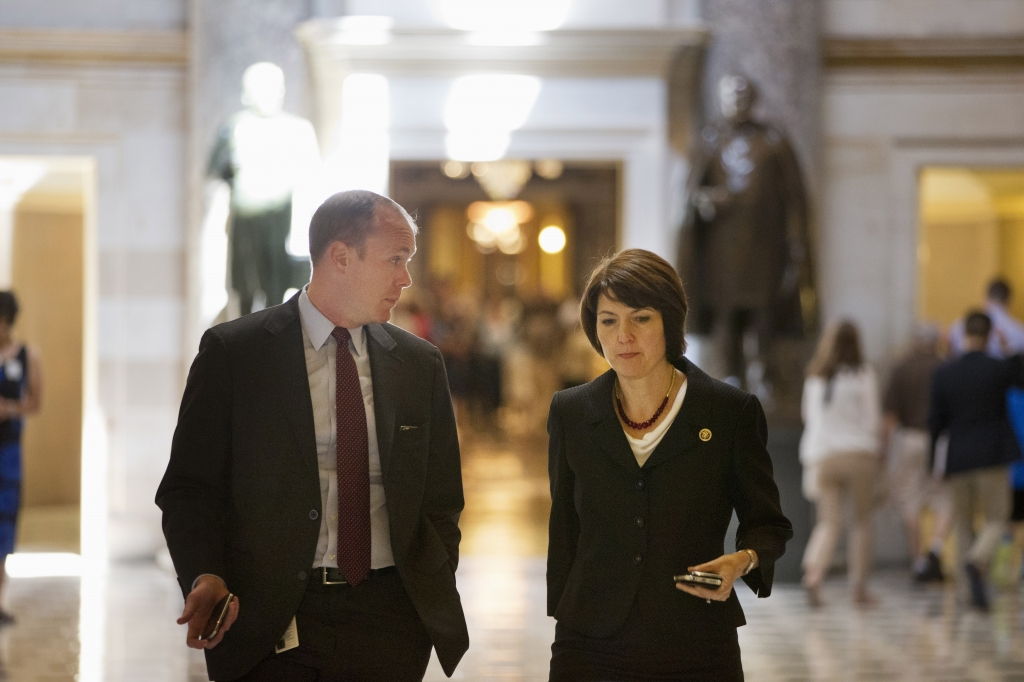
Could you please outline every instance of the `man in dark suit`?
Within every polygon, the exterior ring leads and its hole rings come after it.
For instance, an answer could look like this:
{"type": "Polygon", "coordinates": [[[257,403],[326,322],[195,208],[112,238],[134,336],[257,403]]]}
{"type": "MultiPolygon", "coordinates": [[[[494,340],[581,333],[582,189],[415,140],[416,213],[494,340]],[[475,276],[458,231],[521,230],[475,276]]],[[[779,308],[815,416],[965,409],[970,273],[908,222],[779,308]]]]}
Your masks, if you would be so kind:
{"type": "Polygon", "coordinates": [[[404,209],[389,199],[363,190],[332,195],[317,211],[310,224],[311,282],[287,303],[211,328],[203,337],[186,386],[167,470],[157,494],[165,535],[186,601],[180,623],[188,623],[187,645],[205,650],[210,678],[220,681],[307,680],[422,680],[432,646],[449,677],[468,647],[468,634],[454,577],[460,537],[457,521],[464,504],[455,421],[442,359],[434,346],[387,323],[403,289],[411,284],[407,265],[415,250],[416,226],[404,209]],[[220,634],[209,640],[199,638],[214,606],[229,590],[237,596],[220,634]]]}
{"type": "Polygon", "coordinates": [[[1010,512],[1008,467],[1022,456],[1007,416],[1007,390],[1012,386],[1024,386],[1024,366],[1019,355],[1006,361],[992,358],[985,351],[992,328],[991,319],[983,312],[971,312],[965,320],[965,355],[939,367],[933,376],[929,420],[933,457],[939,436],[947,431],[949,437],[944,472],[952,494],[959,565],[964,566],[969,582],[972,604],[983,610],[989,609],[984,577],[988,565],[1004,533],[1010,512]],[[984,526],[978,534],[974,533],[975,510],[984,516],[984,526]]]}

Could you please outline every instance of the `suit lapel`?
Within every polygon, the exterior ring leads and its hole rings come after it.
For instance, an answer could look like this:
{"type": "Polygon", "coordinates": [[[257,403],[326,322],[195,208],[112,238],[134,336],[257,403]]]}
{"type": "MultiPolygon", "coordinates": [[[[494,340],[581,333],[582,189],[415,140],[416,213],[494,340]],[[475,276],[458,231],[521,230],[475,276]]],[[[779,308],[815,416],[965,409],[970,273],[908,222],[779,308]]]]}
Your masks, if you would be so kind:
{"type": "Polygon", "coordinates": [[[271,335],[268,352],[276,360],[268,363],[278,374],[278,395],[296,437],[301,461],[316,477],[318,469],[315,427],[298,305],[297,295],[274,310],[264,327],[271,335]]]}
{"type": "Polygon", "coordinates": [[[610,370],[590,384],[587,397],[590,403],[586,413],[592,415],[589,422],[593,429],[593,436],[602,448],[614,461],[632,471],[638,471],[639,467],[622,427],[613,408],[613,391],[615,380],[615,372],[610,370]]]}
{"type": "Polygon", "coordinates": [[[373,388],[375,417],[378,447],[382,471],[386,485],[389,476],[393,438],[395,430],[396,408],[403,360],[394,353],[398,345],[383,325],[373,324],[366,327],[373,388]]]}
{"type": "Polygon", "coordinates": [[[675,366],[687,375],[687,391],[678,414],[661,441],[644,465],[644,469],[648,469],[703,444],[698,435],[702,429],[710,428],[711,406],[711,378],[684,357],[675,366]]]}

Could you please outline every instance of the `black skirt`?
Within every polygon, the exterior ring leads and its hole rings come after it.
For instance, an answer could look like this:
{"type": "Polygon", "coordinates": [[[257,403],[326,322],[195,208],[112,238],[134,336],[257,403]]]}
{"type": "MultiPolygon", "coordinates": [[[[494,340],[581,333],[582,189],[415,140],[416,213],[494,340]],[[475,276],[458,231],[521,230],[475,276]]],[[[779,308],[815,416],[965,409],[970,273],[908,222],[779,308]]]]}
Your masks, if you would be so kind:
{"type": "MultiPolygon", "coordinates": [[[[742,682],[744,678],[736,628],[719,624],[712,619],[700,632],[686,632],[676,623],[659,618],[645,618],[635,603],[627,620],[617,634],[607,638],[590,637],[557,623],[548,682],[742,682]]],[[[713,602],[708,609],[717,607],[713,602]]]]}

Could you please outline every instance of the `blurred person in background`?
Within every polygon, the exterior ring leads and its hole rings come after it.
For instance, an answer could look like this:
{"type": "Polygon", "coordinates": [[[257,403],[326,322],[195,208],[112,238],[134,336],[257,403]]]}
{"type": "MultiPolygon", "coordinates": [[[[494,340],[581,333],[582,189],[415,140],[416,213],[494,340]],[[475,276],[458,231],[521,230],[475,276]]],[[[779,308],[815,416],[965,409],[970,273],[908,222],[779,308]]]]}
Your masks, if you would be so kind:
{"type": "Polygon", "coordinates": [[[532,387],[532,395],[525,412],[528,431],[539,435],[543,434],[548,409],[544,405],[550,405],[551,398],[560,387],[560,379],[558,365],[560,358],[559,354],[563,341],[563,330],[559,322],[559,305],[554,301],[542,295],[527,301],[524,307],[520,330],[522,344],[528,354],[528,362],[532,387]]]}
{"type": "Polygon", "coordinates": [[[875,601],[866,588],[871,565],[873,544],[873,517],[881,474],[880,413],[876,374],[863,359],[857,326],[845,319],[826,330],[808,367],[802,398],[802,414],[805,427],[800,444],[800,459],[805,469],[810,467],[808,493],[816,502],[817,521],[803,556],[804,583],[811,606],[822,606],[821,587],[832,562],[834,551],[843,527],[844,501],[852,500],[853,518],[849,536],[849,580],[854,603],[867,606],[875,601]]]}
{"type": "Polygon", "coordinates": [[[436,298],[437,314],[432,329],[434,340],[443,357],[455,411],[460,426],[467,426],[474,391],[473,356],[476,343],[477,322],[476,317],[475,302],[454,292],[446,282],[441,282],[436,285],[436,298]]]}
{"type": "Polygon", "coordinates": [[[963,355],[939,367],[933,376],[929,420],[933,457],[936,441],[947,431],[949,438],[944,471],[952,498],[957,550],[957,566],[966,572],[972,605],[982,610],[989,610],[985,576],[990,562],[1002,538],[1011,512],[1008,473],[1010,464],[1021,459],[1021,451],[1007,416],[1007,391],[1013,386],[1024,386],[1024,364],[1020,355],[1007,360],[999,360],[987,354],[992,332],[992,319],[984,312],[974,311],[965,316],[963,355]],[[979,533],[973,532],[976,513],[985,520],[979,533]]]}
{"type": "MultiPolygon", "coordinates": [[[[1009,306],[1013,291],[1005,280],[997,278],[991,282],[988,288],[985,310],[993,326],[985,349],[993,358],[1006,358],[1024,352],[1024,324],[1009,313],[1009,306]]],[[[964,318],[955,322],[950,331],[950,344],[953,355],[961,355],[968,352],[964,318]]]]}
{"type": "MultiPolygon", "coordinates": [[[[6,582],[5,560],[14,551],[17,519],[19,510],[22,475],[22,459],[21,438],[23,430],[23,418],[38,411],[41,404],[42,381],[41,364],[37,354],[31,348],[13,338],[12,331],[19,310],[16,296],[11,291],[1,291],[0,296],[0,598],[6,582]]],[[[0,626],[14,623],[14,616],[0,609],[0,626]]]]}
{"type": "Polygon", "coordinates": [[[549,411],[549,471],[552,497],[547,572],[548,615],[557,618],[549,678],[552,682],[581,682],[615,680],[695,680],[738,681],[744,679],[736,629],[745,623],[742,607],[732,587],[740,577],[762,598],[771,593],[775,564],[792,535],[792,525],[782,513],[768,450],[766,417],[757,398],[711,378],[683,356],[686,297],[673,266],[651,252],[631,248],[602,261],[592,273],[581,302],[580,321],[594,349],[607,359],[612,369],[587,384],[556,393],[549,411]],[[724,578],[718,589],[678,584],[673,577],[690,571],[715,572],[724,578]],[[734,510],[738,517],[735,553],[721,554],[734,510]]]}
{"type": "Polygon", "coordinates": [[[391,324],[424,340],[434,344],[433,319],[423,306],[414,300],[407,302],[402,299],[392,312],[391,324]]]}
{"type": "MultiPolygon", "coordinates": [[[[1012,296],[1012,289],[1005,280],[997,278],[988,286],[985,312],[992,321],[992,330],[985,350],[992,358],[1003,359],[1024,352],[1024,324],[1009,313],[1009,306],[1012,296]]],[[[1019,491],[1024,488],[1024,463],[1017,463],[1011,466],[1010,492],[1013,503],[1010,520],[1013,530],[1013,537],[1008,570],[1014,583],[1020,580],[1020,555],[1024,550],[1024,499],[1018,504],[1018,497],[1024,497],[1019,491]]],[[[956,355],[964,354],[964,319],[954,324],[950,332],[951,345],[956,355]]],[[[1007,398],[1009,408],[1020,405],[1019,409],[1024,410],[1024,389],[1010,388],[1007,398]]],[[[1024,449],[1024,431],[1018,431],[1018,442],[1024,449]]]]}
{"type": "Polygon", "coordinates": [[[499,426],[496,419],[498,409],[503,405],[504,385],[503,381],[504,369],[504,360],[515,340],[518,305],[514,299],[493,296],[487,302],[478,322],[477,345],[473,358],[473,370],[477,411],[481,427],[486,431],[495,432],[499,426]]]}
{"type": "MultiPolygon", "coordinates": [[[[1008,572],[1010,586],[1015,587],[1020,585],[1022,564],[1024,560],[1024,461],[1017,461],[1011,467],[1012,510],[1011,517],[1012,542],[1008,572]]],[[[1015,387],[1008,393],[1008,404],[1009,416],[1019,444],[1024,451],[1024,390],[1015,387]]]]}
{"type": "Polygon", "coordinates": [[[558,370],[561,390],[571,388],[589,382],[594,376],[594,353],[590,342],[579,321],[579,302],[575,299],[567,299],[560,305],[558,313],[559,322],[563,330],[563,341],[559,351],[558,370]]]}
{"type": "Polygon", "coordinates": [[[890,490],[902,516],[910,555],[913,559],[913,575],[917,582],[941,581],[943,577],[940,558],[944,541],[951,522],[951,506],[948,491],[930,472],[928,415],[932,375],[941,362],[938,352],[939,331],[935,325],[921,323],[915,328],[912,348],[892,372],[883,399],[883,427],[881,452],[889,456],[890,490]],[[921,539],[921,512],[930,507],[935,515],[935,527],[928,549],[922,552],[921,539]]]}

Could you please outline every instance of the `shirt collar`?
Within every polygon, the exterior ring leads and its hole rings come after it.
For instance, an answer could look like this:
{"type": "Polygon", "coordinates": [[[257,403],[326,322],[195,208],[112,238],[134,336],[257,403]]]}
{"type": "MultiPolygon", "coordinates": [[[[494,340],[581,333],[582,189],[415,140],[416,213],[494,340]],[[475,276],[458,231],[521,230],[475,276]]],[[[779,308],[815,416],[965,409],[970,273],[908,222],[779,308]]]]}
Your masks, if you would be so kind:
{"type": "MultiPolygon", "coordinates": [[[[301,324],[314,349],[318,352],[332,335],[335,325],[320,311],[316,307],[309,298],[305,286],[301,291],[298,302],[301,324]]],[[[366,353],[366,342],[363,325],[349,330],[356,354],[361,357],[366,353]]]]}

